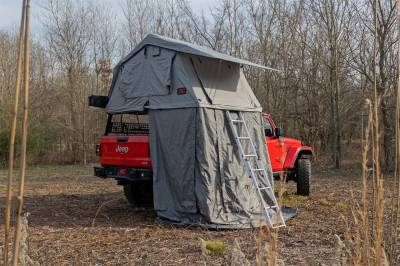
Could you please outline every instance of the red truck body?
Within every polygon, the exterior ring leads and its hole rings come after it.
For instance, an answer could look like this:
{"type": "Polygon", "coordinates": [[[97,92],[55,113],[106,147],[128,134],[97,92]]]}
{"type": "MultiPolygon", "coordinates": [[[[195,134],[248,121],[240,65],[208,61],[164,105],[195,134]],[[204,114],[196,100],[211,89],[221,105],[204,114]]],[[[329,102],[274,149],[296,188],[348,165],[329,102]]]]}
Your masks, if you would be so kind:
{"type": "Polygon", "coordinates": [[[287,137],[277,136],[277,127],[272,119],[268,114],[263,114],[264,122],[264,128],[271,127],[271,133],[266,133],[266,141],[271,163],[272,171],[275,173],[279,173],[285,171],[294,169],[298,158],[310,157],[313,155],[313,151],[310,146],[306,146],[299,140],[287,137]]]}
{"type": "Polygon", "coordinates": [[[100,139],[99,154],[100,160],[100,164],[104,167],[122,167],[145,168],[151,169],[152,165],[150,157],[149,142],[149,136],[101,136],[100,139]]]}
{"type": "MultiPolygon", "coordinates": [[[[99,153],[100,163],[103,167],[121,167],[138,168],[151,169],[152,165],[150,157],[149,138],[146,134],[141,136],[104,136],[100,137],[99,153]]],[[[272,172],[277,173],[295,168],[296,161],[299,156],[312,156],[312,148],[308,146],[304,146],[300,140],[280,136],[276,136],[277,127],[269,115],[264,114],[264,127],[270,125],[271,127],[271,133],[266,133],[266,141],[272,168],[272,172]]]]}
{"type": "MultiPolygon", "coordinates": [[[[122,121],[122,116],[120,122],[113,122],[109,116],[106,132],[104,136],[100,137],[100,143],[97,147],[97,154],[99,155],[101,167],[94,167],[95,175],[104,178],[115,178],[119,185],[123,185],[125,196],[132,205],[143,206],[145,197],[152,199],[152,180],[153,174],[149,143],[149,131],[148,124],[144,123],[126,123],[122,121]]],[[[281,129],[277,127],[269,115],[263,114],[263,125],[265,133],[267,148],[270,158],[273,173],[275,178],[281,177],[284,172],[287,181],[292,180],[297,183],[297,192],[301,195],[309,195],[310,191],[311,166],[310,158],[313,154],[312,148],[308,146],[303,145],[301,141],[295,139],[284,137],[281,129]]]]}

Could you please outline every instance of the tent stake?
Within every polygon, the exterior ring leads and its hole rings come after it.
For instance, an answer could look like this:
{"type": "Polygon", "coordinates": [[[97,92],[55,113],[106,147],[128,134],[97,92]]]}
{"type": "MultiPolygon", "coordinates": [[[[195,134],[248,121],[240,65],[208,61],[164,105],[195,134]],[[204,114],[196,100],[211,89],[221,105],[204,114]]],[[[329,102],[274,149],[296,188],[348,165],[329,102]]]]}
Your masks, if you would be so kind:
{"type": "Polygon", "coordinates": [[[14,243],[13,258],[13,265],[16,266],[18,265],[18,261],[20,245],[21,229],[21,224],[23,208],[24,185],[25,177],[26,157],[26,153],[28,124],[28,120],[29,88],[29,72],[30,62],[29,53],[30,45],[29,41],[30,37],[29,34],[30,4],[30,0],[26,0],[26,5],[25,10],[26,14],[25,23],[25,39],[24,56],[25,60],[24,71],[24,93],[23,116],[22,136],[21,147],[21,154],[19,172],[19,188],[17,200],[18,200],[18,208],[16,224],[15,231],[14,243]]]}
{"type": "Polygon", "coordinates": [[[6,207],[5,214],[5,230],[4,237],[3,260],[3,265],[8,265],[8,248],[9,242],[10,220],[11,215],[12,195],[12,189],[13,173],[14,163],[15,143],[17,122],[20,90],[21,83],[22,61],[23,36],[25,23],[25,8],[26,0],[23,0],[22,6],[22,10],[19,33],[18,40],[18,53],[16,74],[15,91],[15,99],[13,113],[12,112],[13,117],[11,129],[10,133],[9,146],[8,166],[7,187],[6,207]]]}

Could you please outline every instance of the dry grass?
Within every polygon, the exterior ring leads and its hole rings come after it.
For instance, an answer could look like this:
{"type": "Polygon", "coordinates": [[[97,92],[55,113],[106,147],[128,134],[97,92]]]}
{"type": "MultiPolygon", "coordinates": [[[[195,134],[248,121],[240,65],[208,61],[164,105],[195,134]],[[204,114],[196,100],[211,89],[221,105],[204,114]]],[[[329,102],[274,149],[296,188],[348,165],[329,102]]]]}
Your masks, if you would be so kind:
{"type": "MultiPolygon", "coordinates": [[[[367,100],[366,105],[368,112],[368,122],[364,138],[364,145],[362,153],[362,183],[361,198],[357,198],[352,190],[352,201],[350,213],[352,220],[347,223],[346,242],[346,247],[348,255],[347,262],[356,265],[395,265],[399,263],[400,259],[400,253],[398,243],[400,237],[398,233],[400,221],[400,177],[399,175],[400,163],[400,74],[398,82],[396,95],[395,140],[395,172],[392,181],[392,188],[390,208],[385,208],[385,202],[390,200],[387,195],[389,194],[385,186],[388,182],[388,177],[385,176],[381,168],[382,155],[381,148],[381,138],[383,131],[381,123],[381,98],[378,93],[376,68],[373,69],[374,85],[374,96],[373,101],[367,100]]],[[[377,10],[378,1],[374,1],[374,44],[373,51],[375,55],[377,44],[377,10]]],[[[398,1],[397,12],[398,18],[400,18],[400,1],[398,1]]],[[[398,65],[400,68],[400,46],[398,49],[398,65]]],[[[376,67],[376,57],[373,57],[372,63],[376,67]]],[[[400,21],[396,22],[400,25],[400,21]]]]}
{"type": "Polygon", "coordinates": [[[320,198],[319,201],[320,204],[324,206],[329,206],[330,204],[328,200],[324,197],[325,198],[320,198]]]}
{"type": "Polygon", "coordinates": [[[210,240],[206,241],[202,239],[200,239],[201,241],[201,245],[200,245],[203,255],[211,255],[209,254],[216,255],[223,255],[223,253],[227,251],[227,245],[220,241],[212,241],[210,240]]]}
{"type": "Polygon", "coordinates": [[[336,206],[338,209],[343,210],[347,210],[349,206],[348,205],[346,202],[341,201],[337,203],[336,206]]]}
{"type": "MultiPolygon", "coordinates": [[[[237,250],[235,241],[237,241],[246,259],[254,266],[257,252],[256,241],[260,233],[260,229],[218,231],[160,225],[155,222],[155,215],[153,211],[131,208],[124,199],[118,199],[123,195],[121,187],[117,186],[113,180],[103,180],[92,176],[91,167],[67,166],[42,166],[28,168],[27,175],[25,209],[30,211],[28,235],[29,256],[42,265],[153,265],[161,263],[167,265],[231,265],[231,250],[237,250]],[[223,255],[203,255],[199,243],[199,239],[222,242],[228,249],[223,255]],[[98,213],[93,228],[92,223],[97,211],[103,205],[98,213]]],[[[350,202],[350,186],[355,190],[361,190],[362,181],[357,170],[344,170],[339,172],[315,169],[311,198],[295,196],[295,184],[289,182],[283,197],[298,209],[298,215],[287,223],[287,227],[279,231],[276,248],[280,258],[287,265],[332,265],[336,260],[336,235],[344,239],[346,223],[340,218],[343,212],[333,205],[325,206],[320,204],[319,199],[324,197],[330,202],[350,202]]],[[[3,219],[5,192],[0,190],[0,219],[3,219]]],[[[270,234],[264,231],[262,251],[265,260],[265,243],[270,241],[270,234]]],[[[0,184],[5,180],[6,171],[0,170],[0,184]]],[[[5,228],[0,224],[0,234],[5,228]]]]}
{"type": "MultiPolygon", "coordinates": [[[[398,229],[398,224],[394,224],[395,218],[398,214],[398,208],[392,206],[391,208],[385,208],[385,184],[389,182],[382,172],[380,165],[381,159],[379,118],[373,108],[371,102],[367,102],[367,106],[369,111],[369,116],[362,155],[363,159],[362,164],[362,187],[360,196],[355,195],[354,188],[351,192],[351,201],[350,214],[351,220],[347,222],[346,242],[346,246],[348,257],[347,261],[353,265],[394,265],[398,262],[399,256],[399,248],[396,243],[399,237],[396,233],[398,229]],[[391,221],[386,217],[392,217],[391,221]]],[[[392,184],[396,187],[398,179],[395,173],[395,177],[391,180],[392,184]]],[[[395,202],[393,198],[400,196],[393,193],[391,202],[395,202]]],[[[390,200],[387,195],[386,200],[390,200]]]]}

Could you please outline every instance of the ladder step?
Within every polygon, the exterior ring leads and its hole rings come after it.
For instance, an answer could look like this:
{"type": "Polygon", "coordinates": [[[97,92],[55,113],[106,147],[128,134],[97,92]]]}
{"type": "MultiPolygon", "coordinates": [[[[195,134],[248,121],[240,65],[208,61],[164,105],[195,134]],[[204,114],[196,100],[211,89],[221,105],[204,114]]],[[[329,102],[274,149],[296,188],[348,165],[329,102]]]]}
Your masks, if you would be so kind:
{"type": "Polygon", "coordinates": [[[263,190],[270,189],[272,188],[268,186],[266,187],[259,187],[260,190],[263,190]]]}
{"type": "Polygon", "coordinates": [[[286,227],[286,225],[284,224],[281,224],[271,227],[275,229],[276,228],[286,227]]]}
{"type": "Polygon", "coordinates": [[[244,123],[244,121],[242,120],[230,120],[234,123],[244,123]]]}
{"type": "Polygon", "coordinates": [[[278,206],[274,205],[272,206],[268,206],[267,209],[277,209],[280,207],[278,206]]]}
{"type": "Polygon", "coordinates": [[[261,168],[257,169],[250,169],[255,172],[260,171],[264,171],[264,169],[261,168]]]}
{"type": "Polygon", "coordinates": [[[243,157],[257,157],[257,155],[251,154],[247,155],[243,155],[243,157]]]}
{"type": "Polygon", "coordinates": [[[237,139],[242,140],[250,140],[250,137],[237,137],[237,139]]]}

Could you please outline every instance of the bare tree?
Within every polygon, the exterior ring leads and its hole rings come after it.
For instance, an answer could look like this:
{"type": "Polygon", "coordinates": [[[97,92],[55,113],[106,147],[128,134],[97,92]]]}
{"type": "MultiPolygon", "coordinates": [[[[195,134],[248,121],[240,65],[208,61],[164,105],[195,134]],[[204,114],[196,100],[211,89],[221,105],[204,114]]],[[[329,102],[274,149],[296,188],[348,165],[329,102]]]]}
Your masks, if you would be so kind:
{"type": "Polygon", "coordinates": [[[394,89],[396,77],[396,65],[397,55],[395,47],[397,43],[397,30],[395,26],[396,18],[396,1],[392,0],[383,1],[377,0],[376,8],[373,0],[366,1],[368,8],[354,2],[354,14],[356,14],[358,20],[356,25],[360,32],[351,36],[356,39],[352,50],[351,64],[354,70],[361,74],[365,81],[365,87],[366,95],[371,97],[373,92],[373,86],[375,82],[374,73],[376,73],[377,92],[380,103],[376,103],[379,107],[380,115],[382,118],[381,133],[382,149],[382,165],[385,172],[393,168],[394,149],[393,140],[394,127],[392,122],[394,117],[394,89]],[[374,25],[374,13],[376,9],[376,17],[377,25],[376,30],[372,25],[374,25]],[[375,29],[377,34],[376,43],[374,43],[374,37],[375,29]]]}
{"type": "Polygon", "coordinates": [[[66,94],[64,100],[68,102],[68,109],[70,116],[65,125],[69,132],[69,144],[71,147],[74,162],[78,162],[79,153],[83,155],[82,161],[85,162],[86,158],[85,139],[85,95],[85,80],[88,76],[88,71],[90,59],[88,56],[89,46],[93,36],[92,25],[93,27],[93,9],[91,5],[78,2],[75,4],[71,1],[49,0],[47,9],[46,26],[46,37],[51,55],[55,57],[59,66],[64,72],[66,77],[65,84],[65,90],[66,94]]]}
{"type": "MultiPolygon", "coordinates": [[[[377,91],[382,104],[379,110],[382,121],[382,147],[385,169],[389,169],[394,154],[393,141],[394,98],[393,94],[397,70],[395,49],[398,44],[394,0],[377,0],[377,34],[376,51],[374,55],[372,0],[357,1],[353,0],[244,0],[220,0],[206,15],[194,12],[188,0],[167,0],[124,1],[118,6],[100,5],[92,1],[66,0],[48,0],[43,9],[43,40],[32,40],[32,65],[31,72],[33,133],[30,137],[40,136],[46,128],[46,139],[37,137],[38,142],[52,143],[49,150],[42,150],[36,160],[50,160],[70,162],[84,162],[93,159],[87,152],[102,132],[104,125],[104,114],[86,108],[86,97],[91,94],[107,94],[112,76],[112,66],[149,33],[155,33],[207,46],[218,51],[279,69],[279,73],[265,71],[244,67],[244,71],[255,93],[266,111],[274,116],[276,121],[293,135],[314,146],[320,155],[331,157],[333,164],[338,167],[351,150],[347,145],[356,145],[361,135],[357,128],[364,126],[359,111],[364,99],[373,96],[373,72],[377,72],[377,91]],[[118,24],[112,8],[122,9],[123,19],[118,24]],[[372,62],[376,54],[376,65],[372,62]]],[[[16,36],[12,33],[0,32],[0,127],[7,129],[11,107],[7,99],[13,96],[14,65],[16,36]]],[[[6,131],[0,128],[0,145],[2,137],[6,131]]]]}
{"type": "Polygon", "coordinates": [[[349,13],[348,12],[349,4],[347,0],[336,1],[330,0],[317,1],[313,0],[310,3],[310,8],[313,12],[317,24],[319,24],[322,30],[322,36],[325,40],[329,53],[329,59],[324,63],[328,66],[329,72],[330,118],[330,141],[332,144],[332,153],[336,168],[340,168],[340,165],[342,157],[342,148],[341,144],[342,138],[342,132],[340,113],[341,98],[340,93],[340,82],[343,80],[341,72],[345,47],[344,43],[346,34],[345,33],[346,27],[350,21],[349,13]]]}

